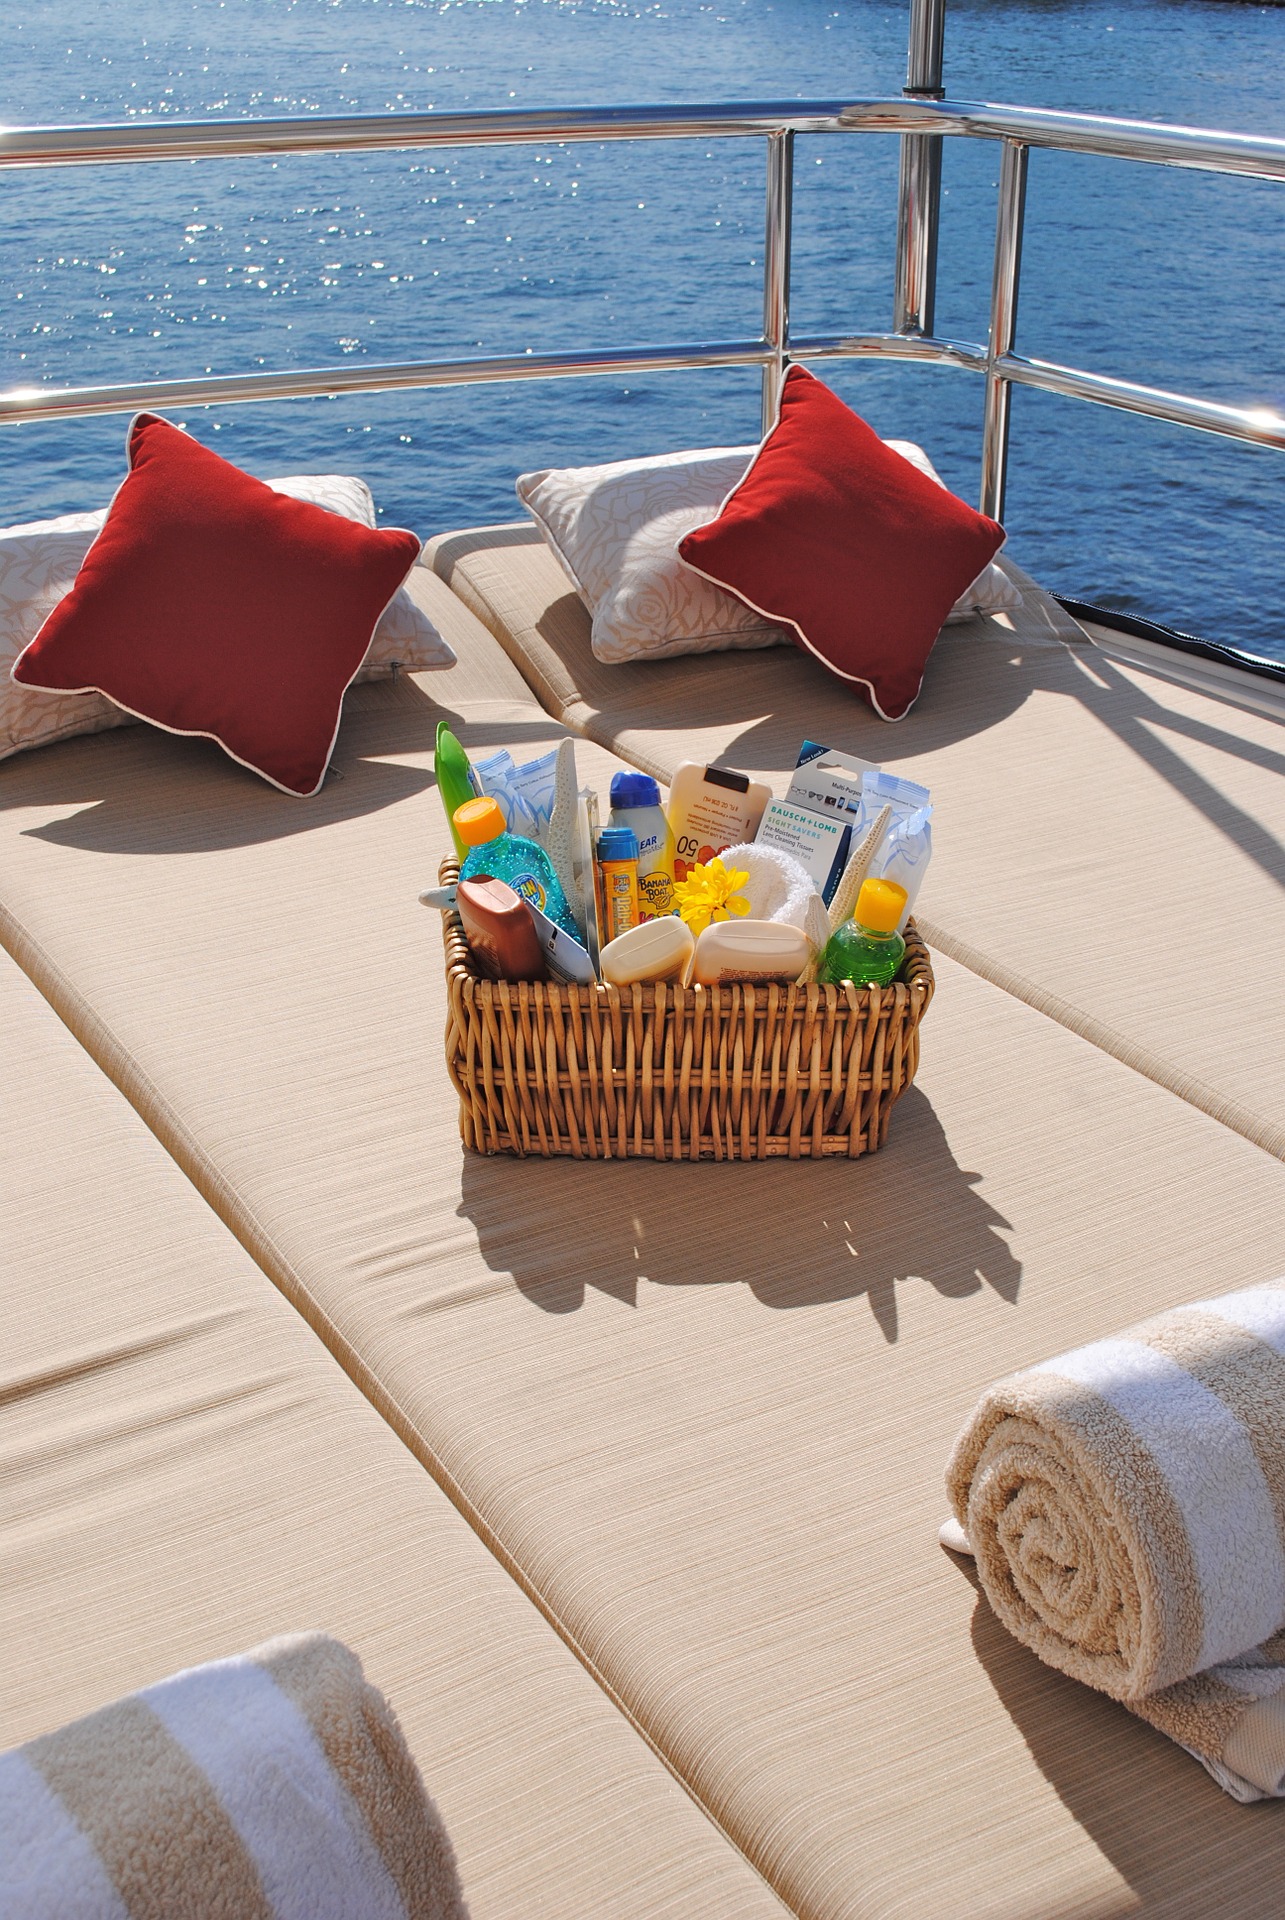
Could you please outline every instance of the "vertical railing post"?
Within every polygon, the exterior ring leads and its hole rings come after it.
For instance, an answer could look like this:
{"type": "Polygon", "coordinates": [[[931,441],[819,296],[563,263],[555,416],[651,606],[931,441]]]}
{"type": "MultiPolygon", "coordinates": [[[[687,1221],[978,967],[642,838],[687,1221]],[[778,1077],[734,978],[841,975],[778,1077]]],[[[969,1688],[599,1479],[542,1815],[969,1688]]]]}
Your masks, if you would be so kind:
{"type": "Polygon", "coordinates": [[[1000,358],[1013,350],[1018,305],[1029,150],[1021,141],[1006,139],[1002,145],[993,269],[980,506],[982,512],[997,520],[1002,519],[1006,489],[1012,383],[995,368],[1000,358]]]}
{"type": "MultiPolygon", "coordinates": [[[[916,134],[902,136],[899,179],[897,239],[893,326],[897,332],[927,334],[933,333],[941,182],[942,137],[916,134]]],[[[945,0],[911,0],[910,31],[905,95],[913,98],[942,99],[945,0]]]]}
{"type": "Polygon", "coordinates": [[[774,349],[774,361],[764,366],[762,377],[762,432],[765,437],[774,423],[788,354],[794,132],[782,131],[768,135],[766,190],[763,329],[765,342],[774,349]]]}

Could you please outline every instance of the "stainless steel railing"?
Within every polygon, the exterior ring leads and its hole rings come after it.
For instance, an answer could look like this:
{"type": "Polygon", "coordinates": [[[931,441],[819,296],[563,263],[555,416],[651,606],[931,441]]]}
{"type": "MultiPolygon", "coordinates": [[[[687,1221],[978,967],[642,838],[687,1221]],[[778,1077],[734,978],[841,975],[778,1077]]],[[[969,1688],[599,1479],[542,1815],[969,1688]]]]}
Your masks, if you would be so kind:
{"type": "Polygon", "coordinates": [[[762,371],[764,426],[771,425],[784,368],[792,361],[869,357],[949,364],[983,374],[987,381],[981,492],[982,509],[1000,518],[1004,500],[1011,387],[1024,385],[1285,450],[1285,415],[1272,408],[1231,406],[1018,355],[1015,339],[1029,148],[1037,146],[1226,174],[1285,180],[1285,140],[1001,105],[939,100],[941,0],[913,0],[911,84],[902,99],[260,119],[0,130],[0,169],[119,164],[265,155],[436,147],[758,136],[767,142],[763,332],[757,339],[340,366],[60,388],[19,387],[0,394],[0,424],[159,408],[487,382],[755,365],[762,371]],[[795,336],[789,316],[793,143],[795,133],[903,135],[893,328],[885,333],[795,336]],[[988,343],[938,339],[932,331],[940,141],[949,135],[1002,141],[988,343]]]}
{"type": "MultiPolygon", "coordinates": [[[[941,193],[942,138],[934,133],[907,133],[902,137],[898,192],[898,220],[894,283],[894,331],[931,335],[934,331],[938,230],[941,193]]],[[[905,97],[913,99],[942,101],[945,0],[911,0],[905,97]]]]}

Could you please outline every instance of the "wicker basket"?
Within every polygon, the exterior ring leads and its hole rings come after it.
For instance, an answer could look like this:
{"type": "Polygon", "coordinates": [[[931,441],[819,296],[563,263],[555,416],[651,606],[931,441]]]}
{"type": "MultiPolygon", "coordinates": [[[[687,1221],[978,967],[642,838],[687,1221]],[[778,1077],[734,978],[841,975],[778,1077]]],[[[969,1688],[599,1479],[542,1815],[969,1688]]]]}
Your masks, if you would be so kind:
{"type": "MultiPolygon", "coordinates": [[[[918,1028],[935,989],[929,954],[911,921],[903,977],[889,987],[742,985],[682,988],[660,983],[626,987],[494,982],[476,973],[457,914],[443,915],[449,1007],[446,1040],[447,1067],[460,1097],[460,1128],[465,1145],[479,1152],[603,1158],[740,1159],[858,1156],[884,1144],[893,1105],[913,1080],[919,1060],[918,1028]]],[[[459,866],[444,861],[441,883],[455,884],[459,866]]]]}

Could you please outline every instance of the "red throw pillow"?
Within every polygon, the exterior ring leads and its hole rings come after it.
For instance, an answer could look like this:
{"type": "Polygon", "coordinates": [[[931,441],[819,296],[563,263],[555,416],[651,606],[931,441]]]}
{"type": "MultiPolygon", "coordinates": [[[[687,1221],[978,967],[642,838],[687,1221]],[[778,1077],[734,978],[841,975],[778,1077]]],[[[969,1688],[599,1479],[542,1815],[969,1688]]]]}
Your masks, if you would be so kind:
{"type": "Polygon", "coordinates": [[[888,721],[903,718],[918,696],[928,655],[952,605],[991,560],[1005,538],[1003,529],[921,473],[806,369],[793,365],[784,379],[778,418],[745,475],[713,520],[685,535],[677,547],[683,561],[769,619],[793,626],[800,642],[836,674],[863,687],[875,711],[888,721]]]}
{"type": "Polygon", "coordinates": [[[211,737],[232,757],[286,792],[308,796],[320,789],[335,741],[345,691],[363,661],[377,622],[420,553],[414,533],[370,528],[272,490],[155,415],[139,414],[127,436],[129,472],[71,588],[12,666],[15,682],[51,692],[99,692],[141,718],[174,733],[211,737]]]}

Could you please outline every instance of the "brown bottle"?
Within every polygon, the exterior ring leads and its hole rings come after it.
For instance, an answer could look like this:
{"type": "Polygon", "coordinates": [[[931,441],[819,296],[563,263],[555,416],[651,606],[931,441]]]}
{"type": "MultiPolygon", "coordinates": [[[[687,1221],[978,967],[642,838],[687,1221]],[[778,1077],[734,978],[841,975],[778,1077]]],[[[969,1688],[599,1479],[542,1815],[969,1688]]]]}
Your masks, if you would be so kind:
{"type": "Polygon", "coordinates": [[[480,876],[458,882],[457,907],[473,960],[481,973],[490,978],[515,982],[541,980],[547,975],[536,925],[524,899],[502,880],[480,876]]]}

